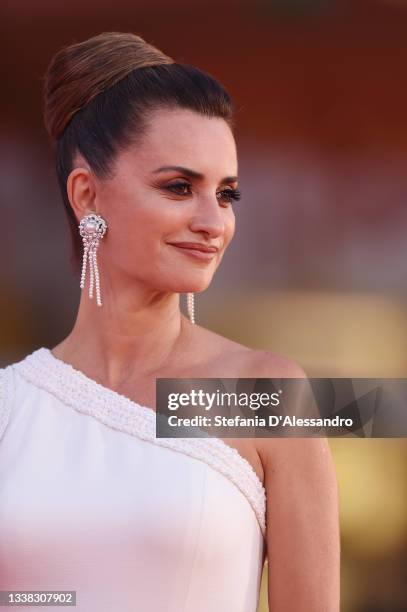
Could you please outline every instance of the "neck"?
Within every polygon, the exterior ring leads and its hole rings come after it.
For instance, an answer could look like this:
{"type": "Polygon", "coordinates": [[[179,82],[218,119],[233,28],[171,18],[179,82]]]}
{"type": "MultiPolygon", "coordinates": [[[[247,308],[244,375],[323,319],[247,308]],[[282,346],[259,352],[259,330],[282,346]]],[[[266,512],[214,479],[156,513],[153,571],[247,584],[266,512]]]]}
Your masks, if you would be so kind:
{"type": "Polygon", "coordinates": [[[180,298],[178,293],[162,293],[143,290],[135,292],[133,287],[131,292],[110,296],[98,307],[95,299],[90,299],[87,290],[82,291],[80,303],[74,327],[68,337],[53,350],[54,354],[69,362],[74,361],[78,368],[94,374],[108,385],[113,387],[130,378],[137,372],[137,376],[146,376],[177,366],[191,339],[192,325],[180,312],[180,298]]]}

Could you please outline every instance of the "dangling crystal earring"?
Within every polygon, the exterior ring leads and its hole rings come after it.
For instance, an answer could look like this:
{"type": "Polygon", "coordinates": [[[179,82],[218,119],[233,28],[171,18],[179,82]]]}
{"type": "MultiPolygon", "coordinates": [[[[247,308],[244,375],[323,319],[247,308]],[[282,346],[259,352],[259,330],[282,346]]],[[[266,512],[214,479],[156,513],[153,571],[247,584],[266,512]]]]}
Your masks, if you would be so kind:
{"type": "Polygon", "coordinates": [[[96,298],[98,306],[102,306],[100,294],[100,282],[97,261],[97,251],[99,244],[99,240],[105,235],[107,228],[107,223],[101,216],[92,213],[83,217],[78,227],[83,240],[84,247],[82,269],[81,275],[80,288],[83,289],[85,284],[87,261],[89,258],[90,277],[89,296],[92,300],[93,295],[94,281],[96,282],[96,298]]]}
{"type": "Polygon", "coordinates": [[[195,324],[194,304],[194,293],[187,293],[187,305],[188,313],[190,320],[192,324],[195,324]]]}

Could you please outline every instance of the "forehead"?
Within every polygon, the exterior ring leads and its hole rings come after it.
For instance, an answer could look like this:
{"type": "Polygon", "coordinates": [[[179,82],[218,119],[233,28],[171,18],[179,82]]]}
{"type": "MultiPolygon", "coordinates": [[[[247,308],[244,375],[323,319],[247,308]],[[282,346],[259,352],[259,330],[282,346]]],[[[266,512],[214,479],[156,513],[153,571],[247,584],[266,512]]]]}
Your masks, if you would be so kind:
{"type": "Polygon", "coordinates": [[[136,144],[128,149],[126,157],[128,162],[137,163],[146,170],[152,170],[159,166],[172,165],[187,166],[204,174],[237,175],[237,156],[235,140],[230,128],[224,119],[215,117],[208,117],[193,111],[181,109],[161,109],[152,112],[148,122],[148,128],[140,144],[136,144]]]}

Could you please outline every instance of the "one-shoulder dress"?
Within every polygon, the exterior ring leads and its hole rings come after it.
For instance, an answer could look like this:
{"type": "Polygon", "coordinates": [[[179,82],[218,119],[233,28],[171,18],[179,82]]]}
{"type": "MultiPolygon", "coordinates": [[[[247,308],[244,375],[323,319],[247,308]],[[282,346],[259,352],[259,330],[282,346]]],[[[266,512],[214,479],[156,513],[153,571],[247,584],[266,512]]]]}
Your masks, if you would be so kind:
{"type": "MultiPolygon", "coordinates": [[[[265,540],[265,489],[249,462],[228,444],[217,438],[155,438],[156,415],[153,409],[139,404],[95,381],[57,357],[47,348],[41,347],[17,362],[0,369],[0,591],[75,591],[77,612],[255,612],[258,605],[261,576],[266,553],[265,540]]],[[[22,610],[39,610],[38,606],[27,604],[22,610]]],[[[62,611],[61,605],[51,605],[46,609],[62,611]]]]}

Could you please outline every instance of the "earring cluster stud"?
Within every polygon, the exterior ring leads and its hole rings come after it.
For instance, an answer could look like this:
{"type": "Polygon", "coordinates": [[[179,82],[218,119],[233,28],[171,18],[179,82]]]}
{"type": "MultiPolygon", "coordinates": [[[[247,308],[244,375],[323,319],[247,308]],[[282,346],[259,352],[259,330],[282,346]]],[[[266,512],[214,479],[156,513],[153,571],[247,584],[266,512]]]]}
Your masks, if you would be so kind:
{"type": "Polygon", "coordinates": [[[97,262],[97,250],[99,246],[99,242],[105,234],[108,226],[105,220],[99,215],[92,213],[83,217],[79,224],[79,232],[82,238],[84,247],[82,265],[80,288],[84,290],[85,284],[87,263],[89,262],[90,275],[89,290],[89,299],[93,298],[94,284],[96,288],[96,300],[98,306],[102,306],[100,287],[100,280],[97,262]]]}

